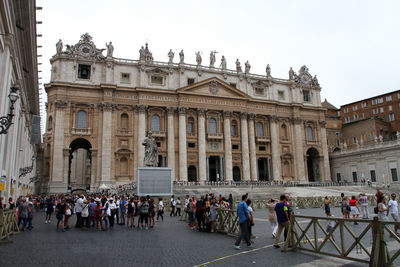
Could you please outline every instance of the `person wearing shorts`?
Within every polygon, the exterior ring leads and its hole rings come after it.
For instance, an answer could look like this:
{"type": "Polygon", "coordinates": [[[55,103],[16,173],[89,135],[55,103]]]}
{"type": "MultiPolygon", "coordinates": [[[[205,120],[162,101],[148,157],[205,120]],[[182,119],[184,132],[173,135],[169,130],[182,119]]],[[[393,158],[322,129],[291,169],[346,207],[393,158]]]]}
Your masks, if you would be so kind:
{"type": "MultiPolygon", "coordinates": [[[[351,209],[351,213],[353,217],[353,219],[358,219],[358,218],[360,214],[360,212],[357,204],[357,200],[355,196],[353,195],[350,200],[349,203],[351,209]]],[[[358,224],[356,220],[354,223],[356,225],[358,224]]]]}
{"type": "Polygon", "coordinates": [[[47,199],[46,204],[46,216],[45,223],[47,224],[51,222],[51,216],[54,210],[54,201],[52,197],[51,197],[47,199]]]}
{"type": "Polygon", "coordinates": [[[388,208],[387,214],[388,216],[389,211],[394,221],[397,222],[394,226],[394,230],[396,234],[396,235],[400,237],[400,235],[398,232],[399,227],[400,223],[398,205],[398,203],[396,199],[396,194],[394,193],[391,194],[391,199],[388,204],[389,210],[388,208]]]}

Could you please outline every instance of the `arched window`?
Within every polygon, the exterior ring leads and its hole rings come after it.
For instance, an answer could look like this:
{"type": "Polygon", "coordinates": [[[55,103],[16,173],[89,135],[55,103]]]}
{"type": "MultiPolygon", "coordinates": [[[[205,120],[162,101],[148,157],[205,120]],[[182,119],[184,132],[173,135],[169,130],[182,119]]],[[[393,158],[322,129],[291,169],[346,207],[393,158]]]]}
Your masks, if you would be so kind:
{"type": "Polygon", "coordinates": [[[157,115],[153,115],[151,118],[151,131],[155,132],[159,132],[160,130],[160,117],[157,115]]]}
{"type": "Polygon", "coordinates": [[[264,132],[263,125],[261,122],[257,122],[256,127],[257,135],[258,137],[262,137],[264,136],[264,132]]]}
{"type": "Polygon", "coordinates": [[[237,127],[238,129],[237,121],[235,120],[233,120],[231,126],[231,133],[232,137],[237,137],[238,135],[238,131],[237,127]]]}
{"type": "Polygon", "coordinates": [[[281,127],[281,139],[285,140],[289,139],[288,138],[287,128],[285,124],[282,124],[281,127]]]}
{"type": "Polygon", "coordinates": [[[126,157],[122,157],[120,160],[120,169],[121,175],[126,175],[124,176],[128,175],[128,161],[126,157]]]}
{"type": "Polygon", "coordinates": [[[129,116],[125,113],[124,112],[121,116],[121,129],[126,131],[127,130],[129,129],[129,116]]]}
{"type": "Polygon", "coordinates": [[[87,127],[87,113],[85,111],[81,110],[77,113],[76,128],[81,129],[86,129],[87,127]]]}
{"type": "Polygon", "coordinates": [[[216,134],[217,132],[217,123],[215,118],[210,118],[209,121],[209,130],[208,128],[209,134],[216,134]]]}
{"type": "Polygon", "coordinates": [[[48,121],[47,130],[51,130],[52,128],[52,124],[53,124],[52,120],[52,116],[49,116],[48,121]]]}
{"type": "Polygon", "coordinates": [[[194,125],[194,121],[193,117],[189,117],[187,127],[187,132],[190,134],[194,134],[195,132],[194,125]]]}
{"type": "Polygon", "coordinates": [[[313,135],[313,130],[311,126],[307,126],[306,129],[307,142],[308,141],[312,141],[314,140],[313,135]]]}
{"type": "Polygon", "coordinates": [[[197,180],[197,171],[195,166],[192,165],[188,167],[188,182],[196,182],[197,180]]]}

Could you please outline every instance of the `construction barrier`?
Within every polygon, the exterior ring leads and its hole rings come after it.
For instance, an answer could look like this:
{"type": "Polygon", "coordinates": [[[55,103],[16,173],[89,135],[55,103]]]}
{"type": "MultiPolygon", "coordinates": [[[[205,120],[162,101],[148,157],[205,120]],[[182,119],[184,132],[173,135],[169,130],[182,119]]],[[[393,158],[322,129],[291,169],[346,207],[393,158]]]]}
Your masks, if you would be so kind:
{"type": "Polygon", "coordinates": [[[10,209],[12,210],[0,210],[0,241],[1,243],[8,242],[12,242],[11,237],[9,237],[13,234],[19,233],[19,230],[15,214],[16,214],[16,210],[14,209],[10,209]]]}

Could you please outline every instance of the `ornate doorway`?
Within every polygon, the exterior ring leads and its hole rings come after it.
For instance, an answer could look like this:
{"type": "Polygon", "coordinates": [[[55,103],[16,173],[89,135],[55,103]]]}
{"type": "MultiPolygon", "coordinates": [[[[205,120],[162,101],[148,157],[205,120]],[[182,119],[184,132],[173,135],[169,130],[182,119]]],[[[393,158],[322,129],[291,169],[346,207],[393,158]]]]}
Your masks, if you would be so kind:
{"type": "Polygon", "coordinates": [[[91,166],[92,162],[91,151],[92,145],[86,139],[80,138],[71,142],[70,146],[70,150],[68,168],[68,191],[76,190],[78,189],[85,190],[90,190],[91,176],[91,166]]]}

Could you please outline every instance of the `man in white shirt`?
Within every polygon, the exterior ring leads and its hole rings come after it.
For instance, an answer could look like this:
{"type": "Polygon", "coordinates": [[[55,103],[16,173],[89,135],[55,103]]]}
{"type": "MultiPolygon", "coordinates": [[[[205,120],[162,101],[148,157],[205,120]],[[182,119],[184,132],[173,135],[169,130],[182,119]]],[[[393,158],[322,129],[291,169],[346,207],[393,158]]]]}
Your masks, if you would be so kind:
{"type": "Polygon", "coordinates": [[[82,220],[81,216],[83,201],[84,203],[83,197],[81,194],[78,199],[76,201],[74,209],[75,210],[77,219],[75,227],[77,228],[81,228],[82,226],[82,220]]]}
{"type": "Polygon", "coordinates": [[[390,210],[390,213],[395,222],[397,222],[394,227],[394,230],[397,235],[400,236],[398,232],[400,222],[399,218],[398,203],[396,199],[396,194],[394,193],[392,193],[391,198],[393,198],[389,201],[388,206],[387,216],[390,210]]]}
{"type": "Polygon", "coordinates": [[[175,211],[176,201],[175,203],[174,195],[172,195],[171,200],[171,209],[170,216],[177,216],[175,215],[175,211]]]}

